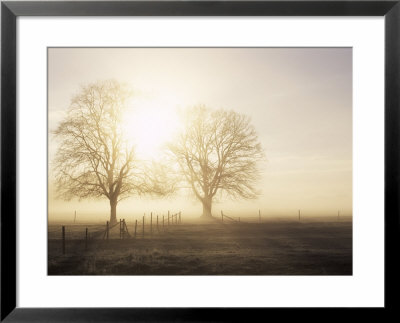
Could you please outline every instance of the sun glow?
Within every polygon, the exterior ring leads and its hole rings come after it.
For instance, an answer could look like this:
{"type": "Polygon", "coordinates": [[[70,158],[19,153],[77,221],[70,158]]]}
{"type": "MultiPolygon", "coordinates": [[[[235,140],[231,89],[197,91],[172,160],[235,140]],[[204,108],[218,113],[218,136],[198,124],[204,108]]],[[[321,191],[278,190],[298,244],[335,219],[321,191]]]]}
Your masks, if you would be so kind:
{"type": "Polygon", "coordinates": [[[134,99],[124,119],[124,128],[129,142],[135,146],[136,156],[141,159],[156,159],[160,156],[165,143],[173,139],[173,136],[179,126],[178,117],[178,109],[171,99],[163,97],[156,97],[158,98],[134,99]]]}

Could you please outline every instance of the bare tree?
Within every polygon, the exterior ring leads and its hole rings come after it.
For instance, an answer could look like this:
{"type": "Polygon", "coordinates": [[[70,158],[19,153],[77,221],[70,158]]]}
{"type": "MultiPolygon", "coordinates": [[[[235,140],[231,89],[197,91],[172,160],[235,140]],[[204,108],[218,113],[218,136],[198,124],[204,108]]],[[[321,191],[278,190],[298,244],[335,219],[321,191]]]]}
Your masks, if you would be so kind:
{"type": "Polygon", "coordinates": [[[257,197],[257,191],[254,186],[259,176],[258,161],[265,157],[255,129],[251,124],[249,117],[232,111],[218,110],[212,110],[202,106],[197,106],[187,112],[184,129],[175,142],[169,145],[169,150],[179,167],[181,173],[197,198],[203,203],[203,216],[208,217],[212,216],[212,202],[217,192],[224,192],[231,197],[248,199],[257,197]]]}
{"type": "Polygon", "coordinates": [[[82,87],[80,93],[73,98],[66,117],[54,132],[55,138],[59,140],[59,145],[54,162],[54,166],[56,185],[59,196],[67,200],[76,197],[80,199],[89,198],[108,198],[110,205],[110,223],[113,224],[117,222],[116,211],[118,202],[134,193],[140,194],[158,191],[162,193],[162,187],[158,181],[150,178],[151,174],[143,171],[134,157],[134,150],[124,138],[121,122],[126,104],[131,95],[131,91],[126,86],[112,80],[95,83],[82,87]]]}

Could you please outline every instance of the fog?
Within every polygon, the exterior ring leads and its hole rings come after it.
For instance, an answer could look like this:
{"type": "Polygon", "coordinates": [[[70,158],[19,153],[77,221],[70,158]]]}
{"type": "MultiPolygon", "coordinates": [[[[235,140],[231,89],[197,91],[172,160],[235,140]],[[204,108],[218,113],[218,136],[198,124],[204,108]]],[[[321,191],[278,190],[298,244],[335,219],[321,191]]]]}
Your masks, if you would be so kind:
{"type": "MultiPolygon", "coordinates": [[[[48,73],[49,177],[48,211],[50,221],[73,221],[76,213],[76,221],[106,221],[111,213],[108,199],[65,201],[56,197],[52,165],[59,143],[52,134],[66,114],[72,98],[79,90],[79,85],[106,79],[115,79],[131,86],[134,92],[132,104],[132,140],[141,159],[157,159],[162,157],[163,141],[171,140],[173,132],[179,126],[177,112],[201,103],[215,109],[232,110],[250,117],[267,158],[259,164],[261,176],[257,186],[261,192],[258,198],[249,200],[233,199],[216,194],[211,213],[218,217],[221,210],[229,216],[257,217],[260,209],[262,217],[296,217],[300,209],[302,216],[336,216],[339,210],[343,216],[352,214],[352,52],[350,48],[156,48],[86,48],[50,48],[48,58],[48,73]]],[[[171,212],[182,212],[183,219],[199,217],[202,212],[202,205],[189,190],[181,190],[175,196],[159,198],[133,196],[118,203],[117,216],[129,220],[148,214],[161,215],[171,212]]]]}

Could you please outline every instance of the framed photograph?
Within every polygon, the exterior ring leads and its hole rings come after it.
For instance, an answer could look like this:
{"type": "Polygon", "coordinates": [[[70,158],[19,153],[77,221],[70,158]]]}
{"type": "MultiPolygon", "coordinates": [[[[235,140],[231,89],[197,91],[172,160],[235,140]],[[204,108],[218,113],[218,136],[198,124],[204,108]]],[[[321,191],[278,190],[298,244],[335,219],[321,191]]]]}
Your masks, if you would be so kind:
{"type": "Polygon", "coordinates": [[[202,321],[236,321],[252,315],[310,315],[317,310],[339,317],[351,309],[379,318],[396,308],[394,292],[399,287],[396,268],[399,239],[398,167],[399,159],[399,1],[141,1],[41,2],[3,1],[1,7],[1,69],[1,320],[8,322],[49,321],[53,322],[202,321]]]}

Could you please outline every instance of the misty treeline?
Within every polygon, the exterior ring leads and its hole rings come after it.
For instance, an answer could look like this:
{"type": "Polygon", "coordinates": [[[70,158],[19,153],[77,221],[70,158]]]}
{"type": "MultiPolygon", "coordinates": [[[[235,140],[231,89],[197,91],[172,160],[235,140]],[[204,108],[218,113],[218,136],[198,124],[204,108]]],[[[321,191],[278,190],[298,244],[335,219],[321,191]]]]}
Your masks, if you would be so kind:
{"type": "Polygon", "coordinates": [[[248,117],[233,111],[214,110],[204,106],[195,106],[186,110],[182,117],[182,129],[170,143],[166,143],[165,154],[160,160],[148,162],[139,159],[135,154],[133,145],[127,140],[122,124],[128,101],[133,93],[126,85],[113,80],[107,80],[82,86],[79,93],[72,98],[67,114],[54,132],[58,147],[53,163],[56,187],[59,197],[68,200],[74,198],[108,198],[110,205],[110,221],[113,225],[117,220],[117,206],[119,201],[128,197],[147,194],[158,197],[162,197],[174,194],[180,189],[189,188],[203,206],[203,216],[208,217],[212,216],[212,201],[223,194],[235,198],[253,198],[257,197],[256,183],[259,178],[258,162],[263,159],[264,153],[255,130],[248,117]]]}

